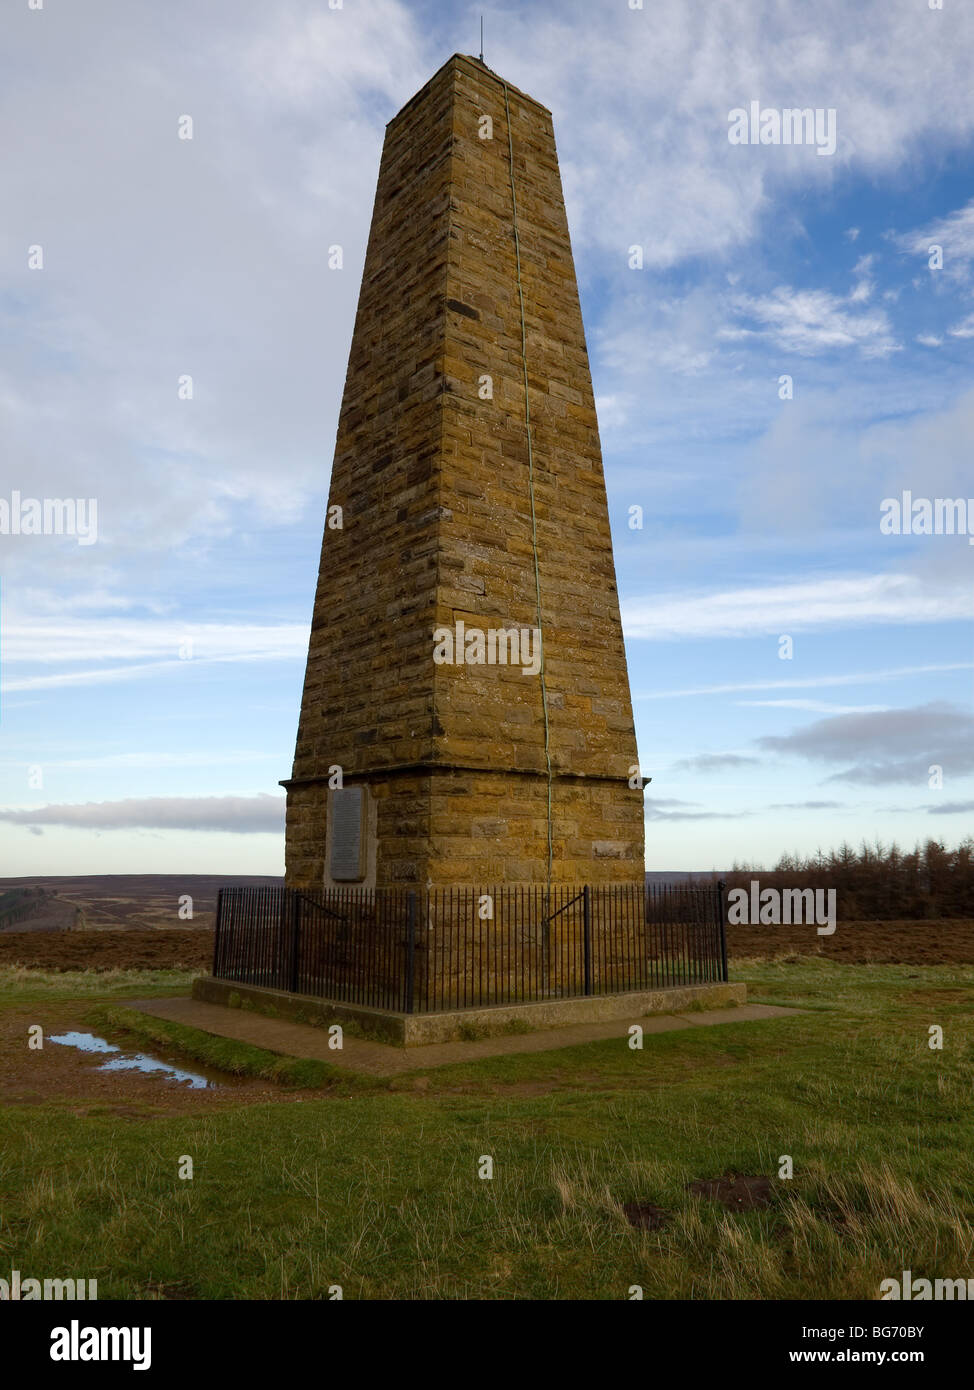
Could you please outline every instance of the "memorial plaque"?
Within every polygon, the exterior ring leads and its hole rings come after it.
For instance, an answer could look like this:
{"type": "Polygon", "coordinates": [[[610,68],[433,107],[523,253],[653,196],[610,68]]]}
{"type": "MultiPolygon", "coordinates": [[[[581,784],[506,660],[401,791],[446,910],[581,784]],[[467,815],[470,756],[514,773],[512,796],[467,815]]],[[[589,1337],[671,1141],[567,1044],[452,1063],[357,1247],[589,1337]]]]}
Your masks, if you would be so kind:
{"type": "Polygon", "coordinates": [[[357,882],[365,878],[366,804],[366,788],[359,786],[333,789],[330,797],[331,835],[330,876],[334,881],[357,882]]]}

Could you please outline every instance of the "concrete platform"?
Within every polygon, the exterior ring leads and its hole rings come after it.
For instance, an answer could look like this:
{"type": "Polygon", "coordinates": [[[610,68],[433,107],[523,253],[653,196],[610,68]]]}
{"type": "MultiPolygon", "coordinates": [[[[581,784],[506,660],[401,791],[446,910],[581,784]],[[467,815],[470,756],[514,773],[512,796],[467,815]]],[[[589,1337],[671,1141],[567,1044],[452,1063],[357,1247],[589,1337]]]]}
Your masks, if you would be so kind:
{"type": "Polygon", "coordinates": [[[572,1024],[629,1019],[639,1020],[653,1014],[718,1009],[746,1004],[746,985],[717,983],[614,994],[575,997],[426,1014],[407,1014],[335,1002],[251,985],[244,985],[208,976],[193,982],[193,1000],[261,1013],[319,1027],[338,1022],[360,1036],[407,1047],[564,1027],[572,1024]]]}
{"type": "Polygon", "coordinates": [[[589,1042],[617,1039],[621,1047],[628,1048],[630,1026],[638,1022],[647,1037],[662,1032],[741,1023],[798,1015],[801,1010],[754,1004],[687,1014],[661,1014],[579,1024],[530,1033],[521,1033],[468,1042],[446,1042],[404,1048],[345,1034],[342,1050],[329,1048],[327,1032],[317,1027],[182,997],[141,1001],[125,1001],[126,1007],[291,1057],[314,1058],[351,1071],[376,1076],[391,1076],[426,1068],[450,1065],[502,1055],[551,1051],[589,1042]]]}

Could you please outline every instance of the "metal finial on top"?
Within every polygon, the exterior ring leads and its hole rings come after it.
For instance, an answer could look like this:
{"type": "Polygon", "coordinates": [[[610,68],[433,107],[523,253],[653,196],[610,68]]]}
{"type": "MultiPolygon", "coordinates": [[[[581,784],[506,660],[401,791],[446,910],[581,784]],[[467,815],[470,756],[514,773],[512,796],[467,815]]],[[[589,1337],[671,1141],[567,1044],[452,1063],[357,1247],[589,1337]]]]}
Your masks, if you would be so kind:
{"type": "Polygon", "coordinates": [[[480,28],[481,32],[480,36],[481,40],[480,45],[480,61],[484,63],[484,22],[483,15],[480,16],[480,28]]]}

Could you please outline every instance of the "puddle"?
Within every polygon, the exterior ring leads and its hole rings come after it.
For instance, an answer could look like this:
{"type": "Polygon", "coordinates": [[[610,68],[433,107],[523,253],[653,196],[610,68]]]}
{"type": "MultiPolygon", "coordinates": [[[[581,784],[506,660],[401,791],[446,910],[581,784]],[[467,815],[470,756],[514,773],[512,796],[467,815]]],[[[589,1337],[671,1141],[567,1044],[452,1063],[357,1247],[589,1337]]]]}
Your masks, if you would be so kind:
{"type": "Polygon", "coordinates": [[[48,1041],[73,1047],[85,1052],[102,1053],[120,1052],[120,1048],[109,1043],[105,1040],[89,1033],[75,1032],[69,1032],[62,1035],[48,1035],[48,1041]]]}
{"type": "Polygon", "coordinates": [[[172,1082],[186,1085],[191,1089],[214,1089],[220,1084],[207,1076],[180,1068],[171,1063],[141,1053],[132,1055],[122,1054],[121,1048],[90,1033],[68,1032],[61,1035],[49,1035],[47,1041],[58,1044],[69,1046],[86,1053],[101,1054],[116,1054],[96,1068],[101,1071],[137,1071],[144,1074],[157,1074],[172,1082]]]}
{"type": "Polygon", "coordinates": [[[120,1056],[102,1064],[97,1070],[114,1072],[134,1070],[146,1074],[157,1073],[174,1082],[185,1083],[192,1089],[214,1088],[217,1083],[201,1075],[178,1068],[171,1064],[142,1054],[129,1056],[120,1056]]]}

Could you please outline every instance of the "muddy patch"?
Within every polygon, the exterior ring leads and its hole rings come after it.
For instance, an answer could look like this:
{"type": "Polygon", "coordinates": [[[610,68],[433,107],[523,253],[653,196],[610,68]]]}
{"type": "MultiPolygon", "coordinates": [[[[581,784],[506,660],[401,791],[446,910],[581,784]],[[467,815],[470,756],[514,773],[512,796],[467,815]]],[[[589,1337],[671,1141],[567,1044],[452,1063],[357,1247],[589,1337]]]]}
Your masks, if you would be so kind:
{"type": "MultiPolygon", "coordinates": [[[[43,1005],[17,1006],[0,1010],[0,1105],[38,1106],[51,1103],[81,1107],[80,1114],[101,1106],[130,1108],[153,1114],[187,1114],[215,1108],[271,1101],[288,1104],[321,1096],[319,1092],[281,1087],[263,1078],[226,1075],[194,1060],[180,1057],[165,1046],[155,1049],[155,1059],[219,1084],[193,1090],[187,1082],[168,1083],[152,1072],[104,1070],[97,1064],[111,1059],[116,1053],[85,1053],[74,1047],[50,1043],[52,1036],[63,1036],[72,1031],[87,1032],[85,1013],[91,1009],[89,1004],[61,1001],[43,1005]],[[28,1028],[39,1023],[45,1028],[44,1047],[35,1051],[28,1046],[28,1028]]],[[[137,1051],[136,1045],[123,1050],[128,1055],[137,1051]]]]}
{"type": "Polygon", "coordinates": [[[625,1203],[622,1208],[627,1219],[632,1226],[638,1229],[650,1231],[661,1229],[671,1218],[671,1213],[651,1203],[625,1203]]]}
{"type": "Polygon", "coordinates": [[[765,1209],[771,1206],[775,1199],[774,1187],[771,1179],[764,1175],[749,1175],[727,1174],[717,1179],[695,1180],[689,1184],[689,1191],[696,1196],[716,1201],[730,1209],[739,1211],[765,1209]]]}

